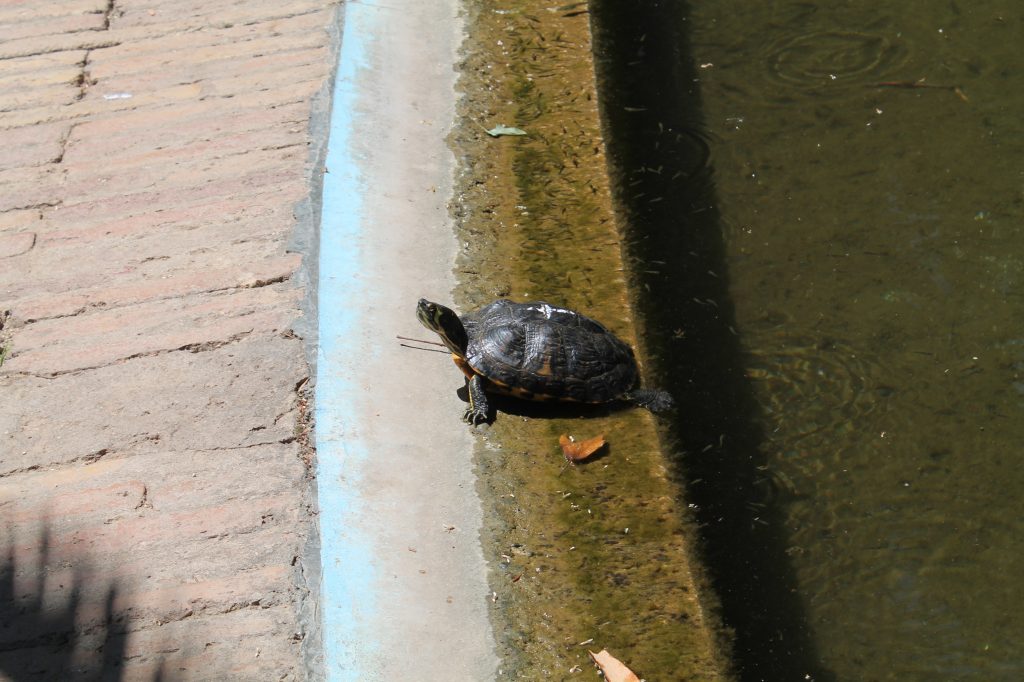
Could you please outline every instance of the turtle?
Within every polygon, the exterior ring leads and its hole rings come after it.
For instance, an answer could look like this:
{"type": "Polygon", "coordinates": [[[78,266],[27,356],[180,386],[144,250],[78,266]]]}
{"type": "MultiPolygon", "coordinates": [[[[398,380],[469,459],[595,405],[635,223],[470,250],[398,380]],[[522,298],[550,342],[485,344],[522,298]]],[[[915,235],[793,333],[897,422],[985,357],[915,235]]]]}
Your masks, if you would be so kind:
{"type": "Polygon", "coordinates": [[[553,401],[597,404],[625,401],[658,413],[673,407],[672,397],[665,391],[638,389],[639,372],[632,348],[597,321],[576,311],[542,301],[516,302],[506,299],[499,299],[460,317],[449,307],[420,298],[416,309],[417,318],[428,329],[438,334],[466,378],[470,403],[462,418],[472,426],[488,420],[488,393],[503,394],[534,401],[553,401]]]}

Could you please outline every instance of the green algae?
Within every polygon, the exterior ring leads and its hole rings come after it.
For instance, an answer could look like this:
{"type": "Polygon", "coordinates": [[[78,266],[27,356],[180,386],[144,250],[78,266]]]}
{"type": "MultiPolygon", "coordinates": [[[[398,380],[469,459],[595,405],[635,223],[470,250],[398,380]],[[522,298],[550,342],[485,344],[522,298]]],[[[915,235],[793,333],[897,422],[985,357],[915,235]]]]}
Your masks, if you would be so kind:
{"type": "MultiPolygon", "coordinates": [[[[696,534],[662,453],[653,416],[638,409],[598,409],[585,412],[505,403],[492,427],[480,430],[476,460],[485,513],[484,552],[490,563],[494,627],[503,660],[502,677],[513,679],[560,678],[591,665],[586,651],[606,648],[650,679],[707,680],[728,678],[712,604],[692,557],[696,534]],[[562,457],[557,438],[564,433],[583,439],[603,433],[610,445],[596,460],[572,467],[562,457]]],[[[460,124],[450,139],[460,161],[454,209],[462,248],[456,265],[460,281],[455,303],[464,311],[503,295],[516,300],[540,299],[576,308],[602,321],[619,336],[636,344],[627,278],[612,204],[598,114],[587,16],[576,12],[548,12],[525,2],[510,2],[498,13],[476,3],[470,8],[460,81],[460,124]],[[488,138],[477,121],[498,122],[526,130],[527,136],[488,138]]],[[[459,381],[453,367],[453,390],[459,381]]]]}

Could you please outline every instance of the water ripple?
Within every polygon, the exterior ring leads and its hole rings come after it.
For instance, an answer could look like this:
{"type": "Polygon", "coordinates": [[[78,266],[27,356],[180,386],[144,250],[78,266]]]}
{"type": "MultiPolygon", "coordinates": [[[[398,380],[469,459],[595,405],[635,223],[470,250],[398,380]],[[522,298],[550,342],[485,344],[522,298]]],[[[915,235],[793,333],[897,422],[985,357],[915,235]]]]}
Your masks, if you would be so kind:
{"type": "Polygon", "coordinates": [[[828,31],[819,31],[784,37],[770,45],[765,56],[771,77],[778,84],[801,87],[816,86],[840,82],[858,82],[883,79],[906,61],[907,53],[902,44],[883,36],[860,32],[832,30],[828,31]]]}
{"type": "Polygon", "coordinates": [[[843,462],[843,444],[851,442],[853,432],[864,428],[865,420],[879,407],[879,400],[891,390],[885,383],[886,371],[878,360],[844,341],[786,334],[784,338],[773,338],[770,343],[758,342],[748,356],[748,376],[755,381],[762,406],[772,427],[766,443],[781,458],[798,467],[803,475],[811,475],[843,462]],[[820,446],[827,442],[831,447],[823,451],[820,446]]]}

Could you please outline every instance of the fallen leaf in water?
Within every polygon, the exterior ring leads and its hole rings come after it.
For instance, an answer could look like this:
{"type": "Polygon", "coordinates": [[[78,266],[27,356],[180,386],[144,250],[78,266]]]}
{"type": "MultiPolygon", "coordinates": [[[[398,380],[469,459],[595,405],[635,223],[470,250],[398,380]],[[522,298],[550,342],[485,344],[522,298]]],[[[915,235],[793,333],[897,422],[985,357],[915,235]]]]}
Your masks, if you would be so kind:
{"type": "Polygon", "coordinates": [[[640,682],[639,677],[620,661],[603,649],[596,654],[592,651],[588,651],[593,661],[597,664],[604,676],[607,682],[640,682]]]}
{"type": "Polygon", "coordinates": [[[507,126],[500,124],[485,132],[492,137],[507,136],[523,136],[528,134],[524,130],[514,127],[507,126]]]}
{"type": "Polygon", "coordinates": [[[581,441],[573,441],[567,434],[563,434],[558,438],[565,458],[571,463],[577,463],[586,459],[607,444],[602,434],[589,439],[581,441]]]}

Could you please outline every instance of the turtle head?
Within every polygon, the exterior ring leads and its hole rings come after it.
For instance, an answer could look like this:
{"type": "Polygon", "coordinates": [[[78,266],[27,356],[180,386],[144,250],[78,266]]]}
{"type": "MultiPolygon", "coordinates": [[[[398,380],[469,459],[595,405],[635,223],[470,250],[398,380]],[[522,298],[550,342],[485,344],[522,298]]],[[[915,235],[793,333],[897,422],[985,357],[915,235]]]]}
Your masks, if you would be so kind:
{"type": "Polygon", "coordinates": [[[416,315],[419,320],[426,328],[438,334],[443,342],[453,354],[464,357],[467,351],[468,337],[462,322],[454,311],[447,307],[421,298],[417,305],[416,315]]]}

